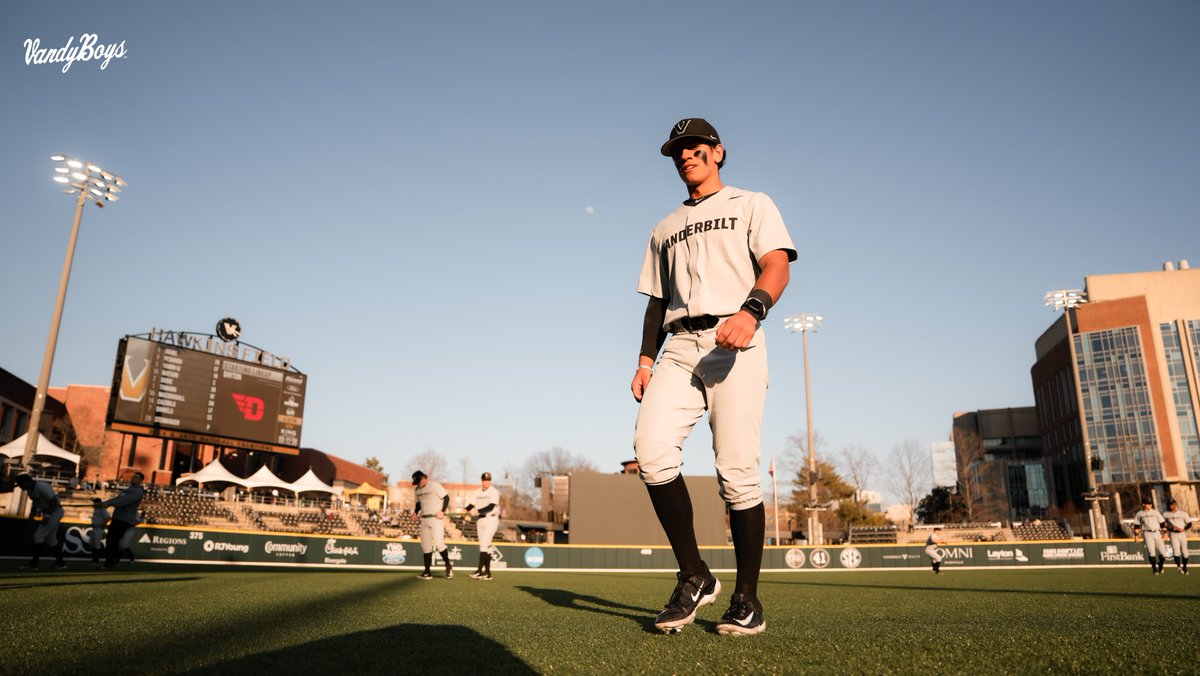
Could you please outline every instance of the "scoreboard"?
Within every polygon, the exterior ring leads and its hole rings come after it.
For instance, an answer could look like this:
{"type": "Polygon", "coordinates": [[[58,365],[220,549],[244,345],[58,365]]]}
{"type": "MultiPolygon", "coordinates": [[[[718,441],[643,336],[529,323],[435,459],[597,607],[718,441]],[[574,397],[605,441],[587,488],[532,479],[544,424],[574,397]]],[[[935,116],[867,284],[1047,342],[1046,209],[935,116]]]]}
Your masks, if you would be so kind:
{"type": "Polygon", "coordinates": [[[112,430],[165,438],[298,455],[307,376],[297,372],[240,359],[235,355],[203,351],[133,336],[120,340],[106,422],[112,430]]]}

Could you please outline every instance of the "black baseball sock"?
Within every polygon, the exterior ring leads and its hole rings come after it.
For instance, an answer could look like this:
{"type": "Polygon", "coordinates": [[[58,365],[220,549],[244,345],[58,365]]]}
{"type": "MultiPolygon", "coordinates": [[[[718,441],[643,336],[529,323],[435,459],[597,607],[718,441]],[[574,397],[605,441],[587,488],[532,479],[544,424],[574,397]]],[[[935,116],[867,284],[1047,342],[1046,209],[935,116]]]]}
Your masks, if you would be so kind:
{"type": "Polygon", "coordinates": [[[1182,557],[1182,566],[1185,573],[1188,569],[1189,557],[1182,557]]]}
{"type": "Polygon", "coordinates": [[[478,559],[477,573],[483,574],[486,568],[486,559],[490,558],[488,554],[483,552],[480,552],[478,559]]]}
{"type": "Polygon", "coordinates": [[[694,530],[692,502],[683,477],[678,475],[673,481],[658,485],[647,485],[649,496],[661,525],[671,545],[681,571],[689,573],[699,573],[704,570],[704,564],[699,552],[694,530]]]}
{"type": "Polygon", "coordinates": [[[489,552],[482,555],[484,558],[485,574],[490,576],[490,573],[492,558],[489,552]]]}
{"type": "Polygon", "coordinates": [[[431,568],[433,556],[432,552],[423,554],[424,564],[424,573],[431,573],[431,568]]]}
{"type": "Polygon", "coordinates": [[[1173,559],[1177,567],[1178,568],[1182,568],[1182,562],[1181,557],[1177,556],[1174,556],[1173,559]]]}
{"type": "Polygon", "coordinates": [[[60,565],[65,564],[64,558],[63,556],[64,542],[60,540],[57,544],[54,550],[55,559],[56,563],[60,565]]]}
{"type": "Polygon", "coordinates": [[[448,554],[448,549],[445,549],[440,552],[440,555],[445,564],[448,569],[451,565],[448,554]]]}
{"type": "Polygon", "coordinates": [[[765,509],[762,502],[755,506],[744,510],[730,510],[730,525],[737,567],[735,591],[757,599],[757,587],[762,560],[765,529],[765,509]]]}
{"type": "Polygon", "coordinates": [[[35,566],[39,564],[40,559],[41,555],[45,548],[45,543],[35,543],[34,545],[32,558],[31,563],[35,566]]]}

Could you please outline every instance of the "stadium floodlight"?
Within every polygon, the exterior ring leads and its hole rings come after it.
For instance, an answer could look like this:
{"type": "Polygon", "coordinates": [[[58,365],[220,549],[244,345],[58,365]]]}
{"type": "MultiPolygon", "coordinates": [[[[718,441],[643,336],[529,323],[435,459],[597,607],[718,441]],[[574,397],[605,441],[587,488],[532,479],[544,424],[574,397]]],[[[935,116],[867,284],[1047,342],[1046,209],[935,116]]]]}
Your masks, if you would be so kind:
{"type": "Polygon", "coordinates": [[[808,482],[809,486],[809,500],[806,508],[809,512],[807,537],[809,544],[824,545],[822,529],[817,513],[823,509],[818,505],[817,486],[817,476],[814,444],[815,436],[812,421],[811,393],[807,335],[819,328],[823,320],[823,316],[812,314],[800,314],[785,317],[784,325],[787,330],[793,333],[802,333],[807,426],[807,439],[809,462],[808,482]]]}
{"type": "Polygon", "coordinates": [[[39,435],[40,421],[44,408],[68,284],[84,206],[88,200],[93,200],[98,208],[119,198],[113,193],[120,191],[115,187],[127,185],[120,177],[97,166],[62,154],[51,155],[51,160],[62,165],[55,168],[54,180],[60,184],[66,184],[70,187],[62,192],[77,195],[76,208],[50,329],[35,397],[29,419],[27,437],[22,460],[22,468],[28,468],[36,451],[39,435]]]}
{"type": "Polygon", "coordinates": [[[1085,473],[1087,488],[1084,498],[1089,504],[1090,525],[1093,539],[1108,537],[1107,524],[1099,503],[1107,498],[1106,494],[1098,493],[1095,478],[1091,446],[1087,425],[1084,400],[1077,367],[1077,360],[1071,314],[1074,309],[1088,302],[1086,290],[1076,289],[1065,289],[1045,292],[1045,305],[1056,311],[1063,310],[1066,326],[1066,340],[1068,344],[1070,363],[1069,368],[1073,376],[1079,422],[1080,438],[1084,454],[1085,473]]]}

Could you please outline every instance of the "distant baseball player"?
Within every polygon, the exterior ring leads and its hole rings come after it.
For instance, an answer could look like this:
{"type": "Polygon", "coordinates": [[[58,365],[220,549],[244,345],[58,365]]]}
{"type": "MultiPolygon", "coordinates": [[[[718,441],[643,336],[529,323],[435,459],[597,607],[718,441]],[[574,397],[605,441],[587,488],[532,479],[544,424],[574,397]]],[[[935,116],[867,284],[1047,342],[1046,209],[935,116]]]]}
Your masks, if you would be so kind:
{"type": "Polygon", "coordinates": [[[109,511],[99,498],[93,498],[93,511],[91,517],[91,529],[89,543],[92,553],[92,567],[98,569],[102,566],[101,560],[106,526],[110,518],[109,511]]]}
{"type": "Polygon", "coordinates": [[[1187,512],[1178,509],[1177,500],[1171,499],[1168,503],[1168,511],[1163,514],[1167,529],[1173,557],[1179,573],[1186,575],[1190,574],[1188,570],[1189,555],[1187,531],[1191,529],[1193,520],[1187,512]]]}
{"type": "Polygon", "coordinates": [[[64,515],[64,510],[56,493],[49,483],[35,480],[28,474],[19,474],[15,481],[18,487],[27,493],[31,503],[30,518],[40,514],[42,518],[34,532],[33,543],[33,555],[31,561],[21,566],[21,570],[38,570],[41,555],[49,548],[54,554],[56,560],[51,569],[58,571],[68,568],[63,559],[62,542],[58,540],[58,527],[64,515]]]}
{"type": "Polygon", "coordinates": [[[498,528],[499,522],[499,491],[492,486],[492,475],[488,472],[484,472],[481,476],[481,486],[472,497],[472,502],[465,507],[468,513],[478,506],[477,531],[479,543],[479,559],[477,569],[469,576],[475,579],[492,580],[490,568],[492,558],[490,552],[493,538],[498,528]]]}
{"type": "Polygon", "coordinates": [[[1162,574],[1165,561],[1165,548],[1162,536],[1162,529],[1165,523],[1163,515],[1154,508],[1151,498],[1147,497],[1142,500],[1142,509],[1134,515],[1135,527],[1135,532],[1140,532],[1146,549],[1148,559],[1152,567],[1153,574],[1158,575],[1162,574]]]}
{"type": "Polygon", "coordinates": [[[675,590],[654,623],[662,631],[676,631],[695,620],[698,609],[715,601],[722,587],[700,555],[693,526],[693,506],[681,471],[683,442],[707,410],[711,430],[720,495],[727,505],[737,568],[735,590],[716,630],[723,635],[758,634],[767,626],[757,591],[763,548],[765,524],[760,474],[760,431],[768,377],[766,345],[761,324],[789,282],[789,264],[798,256],[778,209],[767,195],[724,185],[720,175],[727,153],[715,129],[705,119],[689,118],[676,123],[659,151],[671,159],[688,195],[686,200],[651,230],[636,291],[648,296],[638,365],[630,387],[639,404],[634,443],[641,477],[679,565],[675,590]]]}
{"type": "Polygon", "coordinates": [[[926,542],[925,554],[931,558],[932,569],[935,574],[941,574],[940,566],[944,558],[939,549],[946,541],[942,534],[942,528],[936,526],[926,542]]]}
{"type": "Polygon", "coordinates": [[[447,580],[453,578],[453,568],[448,555],[448,549],[444,543],[444,516],[449,504],[448,492],[437,481],[430,481],[427,475],[418,470],[412,474],[412,482],[415,488],[415,512],[420,518],[420,538],[423,552],[424,571],[419,577],[426,580],[432,579],[431,566],[434,552],[439,553],[444,562],[447,580]]]}
{"type": "Polygon", "coordinates": [[[120,557],[121,545],[125,535],[134,528],[139,521],[138,508],[145,494],[145,490],[143,486],[144,474],[136,470],[130,478],[130,485],[117,496],[103,502],[104,505],[115,507],[107,536],[105,568],[113,569],[120,557]]]}

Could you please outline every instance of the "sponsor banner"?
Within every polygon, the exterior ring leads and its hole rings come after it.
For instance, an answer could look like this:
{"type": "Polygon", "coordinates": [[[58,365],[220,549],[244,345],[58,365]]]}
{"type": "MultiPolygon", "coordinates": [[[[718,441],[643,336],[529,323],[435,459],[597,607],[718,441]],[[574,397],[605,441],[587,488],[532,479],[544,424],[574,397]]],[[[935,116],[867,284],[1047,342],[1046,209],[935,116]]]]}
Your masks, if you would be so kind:
{"type": "MultiPolygon", "coordinates": [[[[234,564],[395,569],[419,569],[424,563],[419,541],[150,526],[136,527],[131,547],[139,561],[190,562],[234,564]]],[[[943,569],[991,567],[1145,565],[1146,559],[1142,542],[1129,540],[1097,541],[953,543],[938,548],[943,558],[943,569]]],[[[490,551],[494,569],[676,570],[676,562],[670,547],[604,546],[494,543],[490,551]]],[[[763,570],[798,571],[887,569],[928,569],[930,561],[922,545],[852,545],[844,546],[775,546],[764,549],[763,570]]],[[[0,557],[29,557],[36,521],[0,515],[0,557]]],[[[91,525],[64,520],[60,532],[67,558],[91,559],[91,525]]],[[[733,570],[737,566],[732,547],[703,547],[703,556],[712,569],[733,570]]],[[[472,542],[449,542],[449,557],[456,566],[474,567],[479,546],[472,542]]]]}

